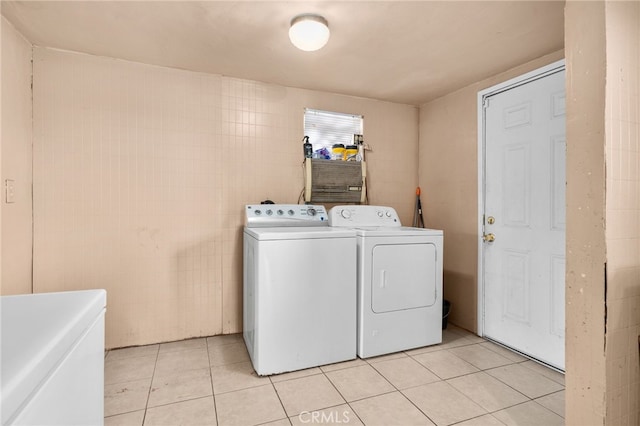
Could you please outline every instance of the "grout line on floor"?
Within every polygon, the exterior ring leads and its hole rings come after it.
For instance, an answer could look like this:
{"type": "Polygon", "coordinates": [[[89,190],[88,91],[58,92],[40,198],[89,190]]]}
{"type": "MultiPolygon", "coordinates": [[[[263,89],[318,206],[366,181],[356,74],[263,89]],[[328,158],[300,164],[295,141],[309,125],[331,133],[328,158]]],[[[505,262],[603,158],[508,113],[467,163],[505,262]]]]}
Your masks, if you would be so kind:
{"type": "MultiPolygon", "coordinates": [[[[428,419],[435,424],[431,418],[405,395],[404,391],[439,382],[443,382],[453,386],[448,382],[451,380],[475,374],[482,372],[488,374],[492,378],[505,385],[510,389],[523,396],[525,401],[515,404],[503,407],[497,410],[490,411],[482,407],[487,413],[477,416],[455,423],[455,424],[481,417],[487,414],[493,415],[497,412],[532,402],[543,409],[564,419],[562,415],[554,411],[537,401],[542,398],[562,392],[566,390],[565,384],[536,370],[527,366],[523,366],[537,376],[544,378],[560,386],[560,389],[555,390],[535,397],[535,398],[527,396],[520,391],[499,378],[487,373],[490,371],[509,366],[522,364],[532,360],[528,359],[520,360],[513,360],[507,357],[509,362],[508,364],[482,369],[461,358],[459,358],[468,363],[479,370],[445,378],[441,377],[415,358],[424,354],[437,352],[448,350],[451,354],[455,356],[450,350],[455,348],[468,347],[475,345],[480,346],[489,340],[475,342],[449,347],[440,348],[433,350],[411,355],[401,350],[402,355],[384,361],[391,361],[401,359],[408,358],[417,363],[422,368],[434,375],[438,380],[431,382],[412,386],[402,389],[397,387],[383,374],[375,367],[376,362],[372,363],[367,359],[355,358],[365,363],[354,363],[354,365],[348,365],[329,371],[325,371],[320,368],[319,372],[300,377],[294,377],[285,379],[274,383],[273,378],[277,375],[269,375],[269,383],[276,394],[286,417],[277,421],[286,419],[289,424],[293,424],[286,410],[276,387],[277,383],[309,377],[320,374],[324,375],[343,400],[342,404],[334,405],[329,407],[319,408],[315,411],[330,409],[346,404],[358,420],[364,424],[364,422],[351,405],[351,403],[362,401],[397,392],[410,402],[421,413],[428,419]],[[360,367],[364,365],[371,367],[375,373],[380,375],[390,386],[392,390],[369,396],[348,401],[332,381],[329,375],[332,371],[338,371],[360,367]]],[[[230,362],[215,367],[210,364],[210,346],[208,341],[204,337],[207,354],[210,381],[216,421],[219,425],[218,410],[212,369],[216,367],[226,367],[246,361],[230,362]]],[[[154,364],[149,387],[146,397],[146,401],[142,418],[142,425],[146,421],[146,417],[148,413],[150,397],[157,371],[157,364],[160,352],[160,345],[158,345],[155,356],[154,364]]],[[[139,409],[110,415],[105,418],[141,411],[139,409]]],[[[199,396],[201,397],[191,398],[186,401],[208,398],[208,396],[199,396]]],[[[497,355],[505,356],[504,355],[487,347],[488,350],[497,355]]],[[[261,385],[250,386],[237,390],[251,389],[261,385]]],[[[237,343],[242,343],[242,341],[234,341],[221,346],[237,343]]],[[[105,362],[111,350],[105,351],[105,362]]],[[[466,393],[460,392],[467,398],[475,403],[475,401],[465,394],[466,393]]],[[[175,401],[157,406],[159,407],[173,404],[175,401]]],[[[228,391],[221,394],[225,394],[234,391],[228,391]]]]}
{"type": "Polygon", "coordinates": [[[269,377],[269,382],[274,391],[275,392],[278,399],[285,415],[285,418],[290,422],[288,423],[292,424],[289,418],[289,416],[285,406],[275,385],[272,381],[271,376],[267,376],[269,377]]]}
{"type": "Polygon", "coordinates": [[[548,396],[553,395],[557,393],[565,391],[564,387],[563,389],[558,390],[545,394],[538,396],[530,399],[535,400],[548,396]]]}
{"type": "Polygon", "coordinates": [[[143,414],[142,425],[144,425],[146,419],[147,411],[151,393],[153,388],[153,384],[155,376],[157,364],[158,359],[160,350],[160,346],[159,344],[156,353],[156,358],[154,364],[154,368],[151,376],[151,380],[150,382],[143,414]]]}
{"type": "MultiPolygon", "coordinates": [[[[349,408],[350,410],[361,423],[366,426],[366,424],[363,419],[359,416],[355,409],[352,407],[350,402],[346,402],[346,404],[349,408]]],[[[349,423],[351,423],[351,419],[350,418],[349,423]]]]}
{"type": "MultiPolygon", "coordinates": [[[[462,423],[488,415],[492,415],[494,418],[496,417],[491,414],[493,413],[488,412],[487,413],[467,419],[456,422],[449,425],[447,426],[453,426],[458,425],[462,423]]],[[[501,421],[500,423],[502,423],[501,421]]],[[[435,425],[435,422],[434,423],[435,425]]]]}
{"type": "MultiPolygon", "coordinates": [[[[340,396],[343,399],[344,403],[348,404],[349,402],[345,397],[330,379],[327,375],[326,372],[322,371],[322,373],[326,379],[336,391],[340,396]]],[[[339,371],[337,370],[332,370],[335,371],[339,371]]]]}
{"type": "Polygon", "coordinates": [[[214,384],[213,385],[212,369],[209,350],[209,346],[207,338],[205,338],[205,345],[207,352],[207,361],[211,385],[213,405],[215,414],[216,424],[219,425],[220,423],[218,416],[218,411],[216,402],[214,384]]]}
{"type": "Polygon", "coordinates": [[[394,389],[390,391],[388,391],[378,394],[365,397],[352,400],[353,401],[347,401],[347,404],[350,404],[352,402],[357,402],[369,399],[378,397],[384,395],[386,395],[397,392],[400,392],[400,390],[394,387],[394,389]]]}
{"type": "Polygon", "coordinates": [[[143,409],[137,409],[120,413],[114,414],[108,416],[104,416],[105,419],[114,417],[127,414],[134,413],[140,411],[146,410],[146,408],[141,408],[143,409]]]}
{"type": "Polygon", "coordinates": [[[429,420],[433,425],[437,425],[437,423],[425,412],[419,407],[407,396],[401,391],[403,390],[399,390],[400,394],[411,404],[429,420]]]}

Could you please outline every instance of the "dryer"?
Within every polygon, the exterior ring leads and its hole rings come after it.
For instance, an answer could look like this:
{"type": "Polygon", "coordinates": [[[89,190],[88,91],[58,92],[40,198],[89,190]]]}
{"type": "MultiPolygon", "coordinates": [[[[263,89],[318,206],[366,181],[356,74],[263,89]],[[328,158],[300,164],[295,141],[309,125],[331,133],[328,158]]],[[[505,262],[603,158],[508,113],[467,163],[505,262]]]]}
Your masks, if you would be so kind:
{"type": "Polygon", "coordinates": [[[247,223],[244,232],[244,256],[243,335],[254,369],[258,375],[270,375],[348,360],[356,358],[356,246],[355,231],[344,228],[332,228],[328,226],[327,213],[322,205],[248,205],[245,209],[247,223]]]}
{"type": "Polygon", "coordinates": [[[336,206],[329,211],[329,224],[335,228],[347,228],[355,230],[358,250],[357,263],[357,353],[361,359],[435,344],[442,342],[442,315],[443,231],[423,228],[403,227],[396,211],[390,207],[358,205],[336,206]]]}

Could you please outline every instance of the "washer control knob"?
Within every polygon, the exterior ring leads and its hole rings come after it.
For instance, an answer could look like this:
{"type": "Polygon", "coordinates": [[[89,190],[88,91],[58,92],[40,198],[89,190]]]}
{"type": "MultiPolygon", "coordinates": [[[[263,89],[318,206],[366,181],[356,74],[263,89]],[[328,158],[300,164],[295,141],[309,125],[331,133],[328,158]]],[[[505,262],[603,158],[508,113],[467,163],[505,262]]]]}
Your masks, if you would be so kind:
{"type": "Polygon", "coordinates": [[[269,216],[270,216],[274,213],[273,212],[271,209],[267,209],[269,210],[266,210],[266,214],[269,216]]]}
{"type": "Polygon", "coordinates": [[[310,216],[315,216],[316,214],[317,213],[315,208],[308,208],[307,210],[307,214],[310,216]]]}
{"type": "Polygon", "coordinates": [[[383,217],[383,213],[382,211],[378,211],[377,213],[378,217],[382,217],[381,218],[383,217]]]}
{"type": "Polygon", "coordinates": [[[350,219],[351,215],[351,212],[349,210],[345,209],[342,209],[340,213],[343,218],[346,219],[350,219]]]}
{"type": "Polygon", "coordinates": [[[392,215],[390,211],[387,211],[386,214],[386,216],[390,218],[392,215]]]}
{"type": "Polygon", "coordinates": [[[293,209],[289,209],[287,213],[291,216],[293,216],[295,213],[293,209]]]}
{"type": "Polygon", "coordinates": [[[260,216],[262,213],[262,211],[258,209],[254,211],[254,213],[256,216],[260,216]]]}
{"type": "Polygon", "coordinates": [[[277,212],[278,215],[281,216],[285,213],[284,212],[282,209],[278,209],[277,212]]]}

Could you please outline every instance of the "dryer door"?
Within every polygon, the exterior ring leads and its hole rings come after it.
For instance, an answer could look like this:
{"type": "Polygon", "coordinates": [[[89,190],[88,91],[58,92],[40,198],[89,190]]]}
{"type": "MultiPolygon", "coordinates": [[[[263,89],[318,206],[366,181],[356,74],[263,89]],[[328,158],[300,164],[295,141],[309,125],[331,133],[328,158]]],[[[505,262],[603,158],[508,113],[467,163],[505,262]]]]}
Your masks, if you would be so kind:
{"type": "Polygon", "coordinates": [[[435,305],[437,293],[436,286],[437,281],[436,272],[436,246],[431,243],[422,243],[420,244],[379,244],[374,247],[372,253],[372,271],[371,290],[372,298],[371,302],[373,312],[381,313],[426,307],[435,305]]]}

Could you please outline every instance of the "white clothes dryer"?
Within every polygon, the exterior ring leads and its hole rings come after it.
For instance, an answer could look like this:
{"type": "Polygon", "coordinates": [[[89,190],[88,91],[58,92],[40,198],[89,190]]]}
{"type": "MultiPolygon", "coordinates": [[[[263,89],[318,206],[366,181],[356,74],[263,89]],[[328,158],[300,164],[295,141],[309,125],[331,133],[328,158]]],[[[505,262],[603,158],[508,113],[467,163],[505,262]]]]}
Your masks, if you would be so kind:
{"type": "Polygon", "coordinates": [[[442,313],[443,231],[423,228],[403,227],[395,210],[390,207],[359,205],[335,206],[329,212],[329,224],[335,228],[349,228],[355,230],[358,250],[357,271],[358,304],[357,353],[361,358],[366,358],[436,344],[442,342],[442,313]]]}
{"type": "Polygon", "coordinates": [[[270,375],[348,360],[356,359],[356,247],[355,230],[328,227],[327,213],[323,206],[277,205],[248,205],[245,209],[247,222],[244,232],[244,256],[243,335],[254,369],[258,375],[270,375]]]}

